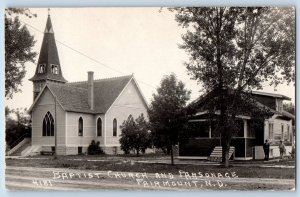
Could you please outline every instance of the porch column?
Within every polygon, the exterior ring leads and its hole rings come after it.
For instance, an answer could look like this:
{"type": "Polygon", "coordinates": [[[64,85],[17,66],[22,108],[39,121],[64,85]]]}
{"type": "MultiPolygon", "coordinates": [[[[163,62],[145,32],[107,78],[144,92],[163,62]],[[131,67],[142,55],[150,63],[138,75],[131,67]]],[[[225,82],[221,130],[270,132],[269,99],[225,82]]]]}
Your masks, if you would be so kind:
{"type": "Polygon", "coordinates": [[[264,122],[264,130],[263,135],[264,141],[263,142],[264,144],[265,140],[270,138],[269,133],[270,133],[269,130],[270,129],[269,126],[269,122],[270,121],[266,120],[264,122]]]}
{"type": "Polygon", "coordinates": [[[244,125],[244,140],[245,150],[245,154],[244,152],[245,156],[244,156],[246,160],[247,157],[247,141],[246,140],[248,127],[247,129],[247,120],[245,119],[243,119],[244,125]]]}
{"type": "Polygon", "coordinates": [[[243,121],[244,123],[244,138],[249,137],[247,135],[248,129],[247,124],[247,120],[244,119],[243,121]]]}

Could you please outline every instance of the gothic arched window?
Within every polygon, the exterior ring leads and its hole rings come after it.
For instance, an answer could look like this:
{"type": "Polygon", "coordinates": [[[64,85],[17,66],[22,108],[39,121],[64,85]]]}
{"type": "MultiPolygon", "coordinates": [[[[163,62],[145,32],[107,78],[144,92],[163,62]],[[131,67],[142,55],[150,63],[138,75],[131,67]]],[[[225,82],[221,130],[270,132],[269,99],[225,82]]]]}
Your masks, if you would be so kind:
{"type": "Polygon", "coordinates": [[[113,121],[113,136],[117,136],[117,122],[116,117],[113,121]]]}
{"type": "Polygon", "coordinates": [[[97,119],[97,136],[102,136],[102,121],[100,117],[97,119]]]}
{"type": "Polygon", "coordinates": [[[83,121],[82,117],[80,117],[78,123],[78,136],[83,136],[83,121]]]}
{"type": "Polygon", "coordinates": [[[43,131],[42,136],[54,136],[54,120],[50,112],[48,111],[45,116],[43,122],[43,131]]]}

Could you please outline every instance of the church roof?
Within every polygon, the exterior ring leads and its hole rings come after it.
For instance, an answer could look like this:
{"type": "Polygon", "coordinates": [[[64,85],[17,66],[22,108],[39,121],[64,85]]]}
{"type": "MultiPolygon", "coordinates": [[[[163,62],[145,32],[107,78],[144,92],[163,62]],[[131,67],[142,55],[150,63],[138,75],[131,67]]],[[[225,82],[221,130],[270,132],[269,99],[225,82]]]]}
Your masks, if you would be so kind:
{"type": "Polygon", "coordinates": [[[38,63],[37,67],[36,68],[35,75],[30,79],[28,79],[32,81],[45,80],[64,82],[68,82],[63,77],[59,59],[57,48],[56,44],[52,25],[50,15],[48,15],[46,26],[45,28],[43,40],[39,56],[38,63]],[[57,67],[58,72],[56,73],[53,72],[52,67],[53,65],[57,67]],[[43,71],[42,73],[39,66],[44,65],[43,71]]]}
{"type": "MultiPolygon", "coordinates": [[[[47,86],[50,90],[57,98],[58,101],[61,105],[65,111],[79,112],[84,113],[105,113],[110,107],[121,93],[122,91],[130,81],[134,77],[131,75],[127,75],[129,76],[124,76],[112,78],[94,80],[94,110],[91,110],[88,101],[88,90],[87,81],[68,83],[64,84],[56,83],[47,83],[46,87],[47,86]]],[[[35,103],[34,103],[30,109],[31,110],[35,103]]]]}

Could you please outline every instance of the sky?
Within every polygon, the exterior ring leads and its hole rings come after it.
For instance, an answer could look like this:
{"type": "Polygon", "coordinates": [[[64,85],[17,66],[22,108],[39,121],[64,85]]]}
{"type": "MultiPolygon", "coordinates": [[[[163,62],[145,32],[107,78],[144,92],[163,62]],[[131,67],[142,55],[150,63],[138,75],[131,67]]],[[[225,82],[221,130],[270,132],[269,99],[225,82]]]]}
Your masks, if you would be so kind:
{"type": "MultiPolygon", "coordinates": [[[[115,77],[125,75],[135,74],[134,75],[148,103],[150,103],[152,96],[164,75],[175,73],[179,79],[185,83],[187,89],[192,90],[191,101],[203,94],[202,87],[188,75],[184,63],[189,60],[186,52],[177,46],[183,42],[181,36],[185,31],[182,27],[178,26],[173,13],[164,8],[160,11],[160,7],[153,7],[150,8],[51,8],[50,13],[61,65],[62,71],[64,78],[70,82],[87,80],[87,71],[94,71],[94,79],[115,77]]],[[[36,64],[32,63],[26,63],[25,65],[27,72],[21,88],[22,92],[13,94],[13,99],[5,100],[5,105],[11,108],[30,108],[33,98],[33,87],[32,82],[27,80],[34,75],[36,64]]],[[[33,50],[39,53],[43,37],[43,32],[45,28],[48,12],[48,8],[32,8],[30,12],[38,14],[36,18],[29,18],[22,16],[20,18],[24,25],[26,22],[29,32],[34,35],[36,42],[35,46],[33,50]]],[[[267,83],[262,90],[271,93],[283,94],[291,98],[293,103],[295,100],[295,88],[293,84],[289,85],[280,85],[275,92],[274,87],[270,87],[267,83]]],[[[37,54],[36,63],[38,58],[37,54]]]]}

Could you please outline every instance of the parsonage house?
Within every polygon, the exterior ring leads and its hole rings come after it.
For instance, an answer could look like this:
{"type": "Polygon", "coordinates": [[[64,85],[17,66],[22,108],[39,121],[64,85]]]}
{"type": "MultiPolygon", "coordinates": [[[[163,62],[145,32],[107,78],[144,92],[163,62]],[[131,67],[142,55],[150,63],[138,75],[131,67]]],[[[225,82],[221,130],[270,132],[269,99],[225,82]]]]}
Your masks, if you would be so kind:
{"type": "MultiPolygon", "coordinates": [[[[270,142],[270,158],[279,157],[280,154],[278,146],[281,139],[286,147],[286,153],[289,154],[294,143],[294,130],[292,122],[295,118],[295,116],[283,110],[283,100],[291,100],[290,98],[280,94],[252,91],[252,97],[257,105],[268,109],[271,113],[270,117],[266,118],[262,123],[259,123],[251,121],[251,117],[246,115],[237,115],[237,121],[241,124],[240,129],[236,135],[232,138],[230,150],[230,155],[231,159],[240,160],[263,159],[264,157],[263,145],[266,139],[270,142]]],[[[221,159],[222,153],[221,140],[219,136],[213,136],[212,129],[214,129],[214,124],[208,116],[208,111],[200,107],[189,120],[189,124],[193,129],[193,135],[184,143],[179,143],[179,158],[186,159],[221,159]]],[[[198,106],[205,106],[208,98],[207,93],[193,102],[198,106]]]]}
{"type": "Polygon", "coordinates": [[[120,149],[119,137],[121,133],[120,126],[126,120],[130,117],[136,118],[142,114],[147,118],[147,104],[133,75],[95,80],[93,77],[93,72],[88,72],[87,81],[68,83],[63,76],[51,22],[50,15],[48,15],[45,31],[37,65],[35,75],[30,79],[33,83],[33,88],[34,100],[32,105],[29,110],[32,118],[32,137],[25,142],[18,144],[19,148],[23,145],[22,152],[18,151],[21,155],[39,154],[41,151],[50,152],[55,150],[55,143],[54,130],[56,125],[57,131],[57,153],[60,155],[81,154],[86,152],[88,147],[92,140],[99,141],[101,146],[105,153],[110,154],[123,153],[120,149]]]}

